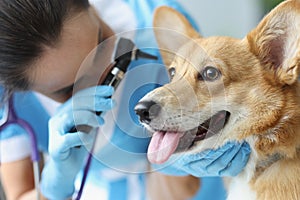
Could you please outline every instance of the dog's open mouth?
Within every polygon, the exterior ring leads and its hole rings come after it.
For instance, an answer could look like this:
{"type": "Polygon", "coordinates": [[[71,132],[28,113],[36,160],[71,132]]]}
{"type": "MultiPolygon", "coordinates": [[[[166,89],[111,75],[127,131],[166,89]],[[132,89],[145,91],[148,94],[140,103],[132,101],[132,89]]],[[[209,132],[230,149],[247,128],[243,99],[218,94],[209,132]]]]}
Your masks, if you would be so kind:
{"type": "Polygon", "coordinates": [[[191,130],[184,132],[160,131],[156,131],[153,135],[150,143],[148,149],[148,158],[150,162],[160,164],[168,160],[169,158],[175,151],[178,152],[186,150],[192,147],[195,143],[195,142],[203,140],[219,133],[223,129],[227,122],[229,118],[230,114],[228,111],[223,110],[218,112],[197,127],[191,130]]]}

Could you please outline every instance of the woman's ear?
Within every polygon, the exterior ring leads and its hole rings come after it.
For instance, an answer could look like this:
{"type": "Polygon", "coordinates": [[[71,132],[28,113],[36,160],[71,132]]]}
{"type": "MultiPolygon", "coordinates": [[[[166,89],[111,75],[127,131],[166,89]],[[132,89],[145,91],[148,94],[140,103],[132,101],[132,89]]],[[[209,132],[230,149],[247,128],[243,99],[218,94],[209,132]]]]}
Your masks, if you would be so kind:
{"type": "Polygon", "coordinates": [[[154,14],[153,24],[155,36],[165,65],[170,65],[176,53],[181,46],[185,44],[193,38],[199,38],[200,36],[185,17],[180,13],[174,9],[166,6],[161,7],[157,8],[154,14]]]}
{"type": "Polygon", "coordinates": [[[249,44],[250,50],[260,61],[263,68],[271,70],[275,74],[275,78],[282,84],[288,84],[290,85],[297,81],[299,73],[300,55],[299,47],[300,47],[299,41],[300,37],[300,2],[297,0],[287,0],[274,9],[262,20],[258,26],[247,35],[247,39],[249,44]]]}

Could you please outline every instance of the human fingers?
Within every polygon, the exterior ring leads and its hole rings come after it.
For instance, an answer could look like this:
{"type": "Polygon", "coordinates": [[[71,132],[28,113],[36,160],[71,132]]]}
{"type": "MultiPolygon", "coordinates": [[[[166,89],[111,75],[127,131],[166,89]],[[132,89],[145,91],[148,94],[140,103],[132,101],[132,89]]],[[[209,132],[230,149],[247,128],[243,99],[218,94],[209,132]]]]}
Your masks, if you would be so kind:
{"type": "Polygon", "coordinates": [[[203,152],[196,154],[189,155],[184,157],[183,162],[185,162],[185,171],[186,171],[193,175],[198,177],[205,176],[218,176],[220,171],[224,169],[224,166],[227,166],[228,164],[236,154],[239,148],[239,145],[234,143],[235,142],[230,142],[215,150],[207,150],[203,152]]]}
{"type": "Polygon", "coordinates": [[[78,131],[79,132],[69,133],[63,136],[63,144],[65,148],[65,149],[69,149],[75,147],[84,146],[88,148],[92,145],[96,137],[97,131],[97,129],[93,129],[93,130],[88,133],[88,134],[84,132],[78,131]]]}
{"type": "Polygon", "coordinates": [[[54,134],[64,135],[71,132],[75,132],[77,131],[73,129],[79,125],[84,125],[92,128],[94,127],[95,128],[104,123],[103,119],[99,116],[96,115],[95,112],[90,111],[86,110],[74,110],[76,111],[71,111],[60,113],[52,117],[49,121],[49,132],[52,136],[54,134]]]}
{"type": "Polygon", "coordinates": [[[98,89],[94,88],[91,88],[87,89],[87,92],[84,92],[83,95],[75,95],[72,99],[72,108],[75,110],[85,109],[94,111],[98,112],[110,110],[114,105],[114,101],[110,98],[113,92],[113,91],[112,87],[106,86],[102,87],[98,86],[98,89]],[[104,90],[104,92],[100,91],[104,90]],[[99,91],[101,92],[96,92],[99,91]]]}
{"type": "Polygon", "coordinates": [[[251,153],[251,149],[248,143],[244,142],[241,147],[239,151],[228,164],[224,169],[220,171],[219,175],[222,176],[235,176],[237,175],[243,170],[247,163],[249,159],[251,153]]]}
{"type": "Polygon", "coordinates": [[[84,97],[93,96],[106,97],[110,97],[114,92],[114,88],[111,86],[101,85],[97,85],[99,86],[95,86],[84,89],[77,92],[73,97],[77,98],[84,97]]]}
{"type": "Polygon", "coordinates": [[[219,155],[221,156],[216,157],[215,156],[213,160],[212,158],[212,162],[207,165],[206,169],[209,170],[213,171],[220,170],[220,168],[223,169],[223,167],[228,165],[240,150],[242,145],[241,143],[233,143],[231,144],[235,144],[225,151],[222,148],[217,150],[223,151],[221,152],[223,153],[219,155]]]}
{"type": "Polygon", "coordinates": [[[205,150],[201,152],[193,154],[183,156],[182,158],[182,162],[183,162],[190,165],[197,164],[197,163],[202,165],[203,166],[207,166],[214,162],[216,160],[223,156],[225,152],[227,152],[233,148],[235,144],[232,142],[230,142],[216,149],[211,149],[205,150]]]}
{"type": "Polygon", "coordinates": [[[88,150],[90,150],[96,137],[97,131],[97,129],[93,129],[95,130],[91,130],[88,134],[83,132],[80,132],[68,133],[64,135],[60,135],[59,137],[53,137],[49,143],[49,154],[54,158],[61,161],[69,158],[70,155],[73,150],[71,149],[82,147],[82,146],[88,150]]]}

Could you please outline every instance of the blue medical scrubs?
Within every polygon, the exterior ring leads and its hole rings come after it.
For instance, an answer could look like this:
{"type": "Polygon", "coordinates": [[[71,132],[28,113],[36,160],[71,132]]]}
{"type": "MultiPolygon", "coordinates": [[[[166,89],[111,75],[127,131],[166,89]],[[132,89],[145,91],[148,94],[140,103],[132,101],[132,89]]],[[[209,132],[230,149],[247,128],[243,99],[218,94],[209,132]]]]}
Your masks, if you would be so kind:
{"type": "MultiPolygon", "coordinates": [[[[17,116],[26,121],[31,125],[34,131],[37,140],[38,148],[41,152],[48,152],[48,125],[49,115],[35,95],[34,93],[30,92],[17,92],[13,94],[14,102],[14,108],[17,116]]],[[[0,140],[4,140],[12,138],[23,134],[28,136],[28,133],[23,129],[19,127],[17,128],[9,126],[0,133],[0,140]]],[[[3,105],[0,110],[1,114],[1,118],[3,115],[3,105]]]]}

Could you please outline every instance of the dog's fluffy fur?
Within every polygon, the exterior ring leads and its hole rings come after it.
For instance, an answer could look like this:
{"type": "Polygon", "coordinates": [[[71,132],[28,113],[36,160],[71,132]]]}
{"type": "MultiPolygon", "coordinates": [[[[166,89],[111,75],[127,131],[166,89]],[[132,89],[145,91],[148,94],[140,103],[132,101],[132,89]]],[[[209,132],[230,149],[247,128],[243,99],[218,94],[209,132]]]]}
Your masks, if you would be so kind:
{"type": "Polygon", "coordinates": [[[204,38],[199,35],[182,15],[169,7],[161,7],[157,9],[154,19],[155,33],[165,64],[171,72],[171,82],[147,94],[140,102],[155,102],[161,109],[147,120],[142,122],[150,132],[172,132],[176,134],[182,134],[176,153],[193,153],[202,151],[208,148],[217,148],[229,141],[247,141],[250,145],[252,150],[250,158],[244,170],[237,176],[232,178],[228,187],[228,199],[254,199],[291,200],[300,199],[300,87],[298,79],[299,74],[300,2],[295,0],[286,0],[274,9],[244,38],[240,40],[227,37],[214,37],[204,38]],[[216,114],[218,118],[223,118],[223,126],[215,131],[213,121],[208,128],[212,131],[196,141],[185,139],[185,134],[195,135],[199,125],[216,114]],[[226,111],[226,117],[218,115],[219,111],[226,111]]]}

